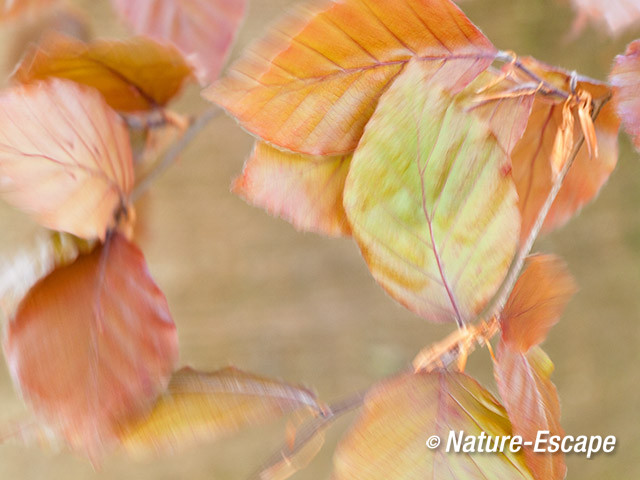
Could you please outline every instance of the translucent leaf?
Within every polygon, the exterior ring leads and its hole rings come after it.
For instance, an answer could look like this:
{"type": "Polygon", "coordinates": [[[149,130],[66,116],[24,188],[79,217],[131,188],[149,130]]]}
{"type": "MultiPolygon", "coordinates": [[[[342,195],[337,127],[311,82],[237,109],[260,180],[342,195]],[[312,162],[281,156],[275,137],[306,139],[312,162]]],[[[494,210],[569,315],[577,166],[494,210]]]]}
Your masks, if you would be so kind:
{"type": "Polygon", "coordinates": [[[99,40],[88,44],[60,35],[47,35],[39,46],[30,49],[13,74],[13,79],[22,83],[29,83],[51,77],[63,78],[96,88],[100,91],[109,105],[116,110],[125,111],[145,110],[164,105],[179,93],[186,80],[191,76],[192,68],[175,47],[161,44],[147,38],[139,37],[122,41],[112,40],[99,40]]]}
{"type": "Polygon", "coordinates": [[[197,67],[197,74],[201,82],[211,81],[218,76],[224,64],[244,15],[247,0],[111,0],[119,15],[132,27],[136,33],[160,40],[173,42],[197,67]]]}
{"type": "Polygon", "coordinates": [[[36,284],[22,301],[8,328],[4,350],[12,377],[38,418],[62,435],[72,448],[85,452],[94,460],[98,459],[115,440],[120,424],[146,412],[167,385],[178,356],[178,338],[164,296],[150,277],[142,253],[119,234],[114,234],[105,245],[86,255],[82,255],[69,265],[57,269],[36,284]]]}
{"type": "Polygon", "coordinates": [[[636,148],[640,150],[640,40],[636,40],[629,45],[624,55],[617,56],[613,69],[610,75],[611,82],[614,87],[614,102],[616,110],[622,121],[625,129],[633,138],[636,148]]]}
{"type": "Polygon", "coordinates": [[[227,76],[205,91],[205,97],[223,106],[249,131],[267,141],[285,149],[312,155],[333,155],[349,153],[356,148],[365,126],[375,109],[379,98],[412,58],[423,62],[438,82],[452,91],[459,91],[492,63],[496,53],[494,47],[450,0],[342,0],[312,4],[297,8],[277,25],[260,41],[246,51],[227,76]]]}
{"type": "MultiPolygon", "coordinates": [[[[514,434],[522,436],[524,442],[535,442],[539,431],[548,431],[550,435],[565,436],[560,424],[560,407],[556,388],[550,380],[553,369],[553,364],[543,351],[537,347],[524,354],[512,349],[504,343],[500,343],[498,350],[494,370],[499,390],[512,425],[514,434]]],[[[566,470],[563,452],[558,452],[553,454],[534,452],[532,447],[525,446],[524,451],[526,462],[537,479],[552,480],[561,480],[565,478],[566,470]]]]}
{"type": "Polygon", "coordinates": [[[413,311],[430,320],[465,322],[481,310],[493,295],[504,278],[516,248],[520,225],[515,188],[511,179],[509,159],[485,120],[467,112],[446,92],[430,84],[422,62],[413,61],[383,97],[354,155],[345,188],[344,205],[356,239],[374,276],[391,295],[413,311]]]}
{"type": "Polygon", "coordinates": [[[511,454],[507,448],[503,453],[446,453],[446,443],[451,432],[478,437],[482,431],[487,436],[495,437],[511,435],[511,426],[502,407],[490,394],[471,378],[461,373],[435,371],[431,373],[406,374],[383,382],[372,389],[366,398],[363,412],[339,445],[334,458],[334,480],[393,480],[532,479],[521,454],[511,454]],[[434,434],[442,440],[439,448],[429,450],[425,443],[434,434]]]}
{"type": "Polygon", "coordinates": [[[174,374],[167,390],[149,414],[123,427],[118,436],[126,451],[135,455],[173,451],[191,444],[239,431],[243,428],[274,420],[303,407],[316,410],[320,408],[314,395],[308,390],[240,371],[234,368],[228,368],[212,373],[200,373],[187,367],[174,374]]]}
{"type": "Polygon", "coordinates": [[[297,228],[304,231],[312,231],[333,236],[349,235],[350,230],[343,207],[343,195],[344,185],[350,165],[351,155],[327,157],[316,157],[280,151],[262,142],[258,142],[251,157],[245,165],[242,175],[234,182],[233,191],[255,205],[290,222],[297,228]]]}
{"type": "Polygon", "coordinates": [[[557,323],[566,305],[577,289],[575,282],[563,261],[553,255],[537,255],[528,258],[523,272],[516,284],[501,314],[501,322],[503,333],[503,340],[515,351],[525,353],[532,347],[541,343],[546,337],[551,327],[557,323]]]}
{"type": "MultiPolygon", "coordinates": [[[[527,237],[537,218],[539,212],[546,200],[553,184],[552,162],[554,145],[557,135],[563,124],[563,112],[564,100],[540,95],[535,100],[527,128],[522,139],[516,146],[512,155],[513,175],[519,195],[519,205],[523,221],[521,232],[522,240],[527,237]]],[[[543,232],[547,232],[563,225],[582,207],[594,198],[607,180],[617,163],[619,121],[610,101],[602,109],[595,123],[595,130],[599,153],[592,159],[587,143],[581,148],[543,225],[543,232]]],[[[520,61],[547,81],[569,93],[572,74],[543,64],[531,58],[525,58],[520,61]]],[[[584,90],[596,100],[606,98],[610,93],[610,88],[606,84],[592,83],[577,77],[577,91],[584,90]]],[[[580,137],[581,122],[575,121],[575,131],[573,135],[575,139],[580,137]]]]}
{"type": "Polygon", "coordinates": [[[134,182],[133,168],[128,133],[120,118],[105,102],[97,91],[66,80],[54,79],[11,89],[0,94],[0,196],[13,205],[29,213],[39,222],[46,227],[67,232],[83,238],[105,237],[107,230],[115,225],[115,214],[125,207],[134,182]]]}

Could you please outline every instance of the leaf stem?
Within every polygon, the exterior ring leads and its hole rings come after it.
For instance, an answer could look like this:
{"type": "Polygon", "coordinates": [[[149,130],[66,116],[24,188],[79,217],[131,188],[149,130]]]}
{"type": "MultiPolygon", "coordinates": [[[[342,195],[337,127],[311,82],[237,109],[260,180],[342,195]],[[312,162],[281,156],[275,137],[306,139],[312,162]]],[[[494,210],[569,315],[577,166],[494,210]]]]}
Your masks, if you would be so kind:
{"type": "MultiPolygon", "coordinates": [[[[576,143],[567,161],[564,165],[552,187],[545,201],[527,238],[519,247],[503,282],[492,300],[476,319],[490,318],[499,315],[512,291],[519,276],[524,263],[532,248],[534,243],[540,232],[545,220],[563,185],[565,179],[585,142],[584,132],[580,131],[580,137],[576,143]]],[[[611,99],[611,94],[594,102],[593,111],[591,117],[594,123],[606,103],[611,99]]]]}
{"type": "Polygon", "coordinates": [[[135,186],[129,197],[130,203],[134,203],[139,199],[142,194],[146,192],[156,179],[166,171],[177,159],[182,152],[191,142],[208,124],[212,120],[221,114],[222,110],[215,106],[212,106],[199,115],[192,123],[185,132],[183,136],[172,145],[161,160],[156,164],[152,170],[138,181],[135,186]]]}

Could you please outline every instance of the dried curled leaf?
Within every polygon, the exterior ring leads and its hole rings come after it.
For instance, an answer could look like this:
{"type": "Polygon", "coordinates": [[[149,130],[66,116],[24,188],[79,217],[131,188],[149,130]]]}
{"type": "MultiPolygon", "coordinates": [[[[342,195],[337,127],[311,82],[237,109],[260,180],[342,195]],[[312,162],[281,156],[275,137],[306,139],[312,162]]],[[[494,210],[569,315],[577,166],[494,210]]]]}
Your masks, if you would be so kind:
{"type": "Polygon", "coordinates": [[[640,151],[640,40],[636,40],[629,45],[624,55],[617,56],[610,76],[610,80],[614,88],[614,102],[616,110],[622,121],[625,129],[633,138],[636,148],[640,151]]]}
{"type": "Polygon", "coordinates": [[[120,424],[146,412],[167,385],[178,356],[178,341],[175,327],[164,296],[150,277],[142,253],[118,233],[113,235],[107,243],[69,265],[57,269],[35,285],[21,303],[9,326],[4,349],[12,377],[39,419],[61,434],[72,448],[86,452],[92,459],[98,459],[115,440],[120,424]]]}
{"type": "Polygon", "coordinates": [[[235,38],[236,33],[244,16],[247,0],[111,0],[119,15],[138,33],[165,42],[169,41],[176,45],[197,66],[197,74],[201,82],[211,81],[219,75],[235,38]]]}
{"type": "Polygon", "coordinates": [[[267,141],[284,149],[312,155],[340,155],[350,153],[356,148],[365,126],[375,109],[379,98],[411,59],[423,62],[440,84],[454,92],[460,90],[491,64],[496,54],[495,48],[450,0],[335,0],[299,7],[270,31],[267,36],[245,52],[242,58],[233,65],[228,75],[204,92],[205,97],[223,106],[249,131],[267,141]]]}
{"type": "Polygon", "coordinates": [[[353,157],[344,192],[344,205],[356,239],[374,276],[391,295],[413,311],[430,320],[466,322],[482,309],[495,292],[505,276],[516,248],[520,222],[515,189],[510,173],[509,159],[485,119],[469,113],[446,92],[429,82],[430,73],[423,62],[413,61],[384,95],[353,157]]]}
{"type": "Polygon", "coordinates": [[[506,344],[515,351],[525,353],[534,346],[543,342],[552,326],[557,323],[566,305],[577,289],[574,279],[568,271],[564,262],[555,256],[549,255],[536,255],[528,258],[523,272],[516,284],[501,314],[502,336],[506,344]]]}
{"type": "Polygon", "coordinates": [[[109,105],[119,111],[133,111],[146,110],[165,105],[180,92],[182,87],[192,74],[192,68],[175,47],[158,43],[145,37],[138,37],[122,41],[114,40],[99,40],[89,44],[61,35],[51,35],[45,37],[39,46],[32,47],[21,61],[13,75],[14,80],[21,83],[30,83],[52,77],[62,78],[93,87],[100,91],[109,105]]]}
{"type": "Polygon", "coordinates": [[[258,142],[251,157],[245,165],[242,175],[234,182],[233,191],[255,205],[263,208],[272,214],[277,215],[290,222],[297,228],[304,231],[312,231],[333,236],[350,235],[350,229],[343,206],[343,195],[344,185],[350,165],[351,155],[327,157],[315,157],[281,151],[262,142],[258,142]]]}
{"type": "Polygon", "coordinates": [[[133,187],[134,175],[128,133],[120,118],[105,102],[97,91],[66,80],[53,79],[26,86],[15,87],[0,94],[0,196],[13,205],[29,213],[39,222],[46,227],[67,232],[83,238],[105,238],[107,230],[115,225],[114,214],[126,206],[129,193],[133,187]]]}
{"type": "Polygon", "coordinates": [[[366,398],[363,412],[339,445],[334,458],[334,480],[403,480],[446,479],[533,479],[521,454],[513,454],[506,449],[504,453],[445,453],[445,446],[450,433],[478,436],[481,432],[492,437],[511,435],[511,426],[503,408],[490,394],[471,378],[461,373],[435,371],[431,373],[405,374],[383,382],[372,389],[366,398]],[[439,449],[428,449],[425,443],[434,434],[442,441],[439,449]]]}
{"type": "MultiPolygon", "coordinates": [[[[513,177],[519,194],[519,205],[523,222],[520,236],[523,240],[528,236],[553,185],[552,161],[554,144],[563,124],[563,112],[564,100],[540,95],[535,100],[526,131],[512,153],[513,177]]],[[[590,156],[588,141],[581,148],[543,225],[543,232],[548,232],[565,224],[582,207],[595,197],[616,166],[618,154],[618,131],[620,122],[615,113],[613,106],[610,101],[602,108],[594,125],[597,148],[590,156]]],[[[547,81],[566,92],[571,92],[571,73],[543,64],[532,58],[522,58],[520,62],[547,81]]],[[[595,101],[601,101],[609,96],[612,90],[605,84],[587,81],[577,76],[577,92],[587,92],[595,101]]],[[[574,140],[581,136],[580,130],[584,122],[574,121],[574,140]]]]}
{"type": "MultiPolygon", "coordinates": [[[[494,370],[500,394],[513,427],[514,434],[522,436],[524,442],[535,442],[539,431],[548,431],[550,436],[564,436],[564,432],[560,425],[560,406],[556,388],[550,380],[554,365],[540,348],[536,347],[525,354],[512,349],[502,341],[498,348],[494,370]]],[[[560,480],[565,479],[566,469],[563,452],[552,453],[536,453],[531,446],[524,445],[524,453],[527,464],[537,479],[560,480]]]]}
{"type": "Polygon", "coordinates": [[[235,432],[246,427],[271,421],[301,408],[308,408],[316,411],[320,409],[314,394],[305,389],[240,371],[234,368],[228,368],[212,373],[201,373],[185,367],[174,374],[167,390],[148,415],[122,426],[119,437],[125,450],[135,455],[173,451],[197,442],[235,432]]]}

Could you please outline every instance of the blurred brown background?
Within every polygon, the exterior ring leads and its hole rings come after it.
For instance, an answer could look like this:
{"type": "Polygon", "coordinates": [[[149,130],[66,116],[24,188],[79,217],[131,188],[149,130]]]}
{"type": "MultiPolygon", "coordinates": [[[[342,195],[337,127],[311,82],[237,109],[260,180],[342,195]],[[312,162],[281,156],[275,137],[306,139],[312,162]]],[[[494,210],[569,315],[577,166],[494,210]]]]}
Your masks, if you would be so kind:
{"type": "MultiPolygon", "coordinates": [[[[327,401],[367,386],[407,364],[420,348],[444,336],[453,327],[432,325],[396,305],[372,280],[354,242],[298,233],[288,224],[244,203],[228,191],[231,179],[240,172],[253,140],[228,117],[220,117],[191,145],[179,163],[155,184],[148,214],[148,238],[142,246],[155,279],[167,295],[180,334],[182,363],[209,371],[229,364],[312,387],[327,401]]],[[[535,249],[564,256],[581,288],[544,347],[556,364],[554,377],[562,402],[564,427],[569,434],[617,435],[616,453],[590,459],[569,455],[569,480],[640,479],[640,212],[640,155],[632,150],[626,136],[622,134],[620,164],[599,198],[563,229],[541,240],[535,249]]],[[[283,426],[278,424],[146,462],[137,462],[115,455],[96,473],[87,461],[67,453],[47,453],[36,447],[0,445],[0,478],[13,480],[138,479],[236,480],[244,478],[280,445],[283,426]]],[[[590,27],[573,41],[564,40],[574,18],[570,7],[555,0],[467,0],[461,7],[499,48],[514,50],[604,80],[614,56],[640,34],[639,28],[615,40],[590,27]]],[[[7,257],[28,243],[40,230],[23,215],[0,203],[0,256],[7,257]]],[[[259,34],[294,0],[253,0],[234,54],[259,34]]],[[[127,33],[117,22],[106,0],[75,1],[90,14],[94,32],[97,36],[121,36],[127,33]]],[[[331,453],[340,435],[348,425],[350,415],[331,429],[324,450],[296,479],[327,479],[331,470],[331,453]]],[[[0,370],[0,423],[25,413],[4,366],[0,370]]],[[[488,353],[482,350],[471,357],[469,371],[494,390],[488,353]]],[[[0,26],[0,64],[9,69],[15,25],[0,26]]],[[[206,107],[196,88],[190,88],[176,108],[194,113],[206,107]]]]}

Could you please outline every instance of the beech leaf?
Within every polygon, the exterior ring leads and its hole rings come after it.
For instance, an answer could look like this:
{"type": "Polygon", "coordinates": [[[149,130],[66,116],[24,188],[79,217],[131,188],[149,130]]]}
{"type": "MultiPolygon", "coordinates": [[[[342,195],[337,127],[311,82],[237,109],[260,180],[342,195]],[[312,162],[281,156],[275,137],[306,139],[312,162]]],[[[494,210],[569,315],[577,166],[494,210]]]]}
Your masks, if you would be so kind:
{"type": "Polygon", "coordinates": [[[570,299],[577,290],[576,284],[563,261],[552,255],[535,255],[527,259],[524,270],[517,282],[501,314],[502,335],[504,340],[514,351],[525,353],[534,346],[543,342],[552,326],[556,324],[570,299]]]}
{"type": "MultiPolygon", "coordinates": [[[[500,394],[513,427],[514,434],[522,436],[524,442],[535,442],[539,431],[548,431],[550,436],[565,436],[560,424],[560,407],[557,391],[550,379],[553,369],[553,365],[545,353],[537,346],[525,354],[512,349],[502,341],[498,348],[494,370],[500,394]]],[[[525,443],[523,448],[527,464],[537,479],[552,480],[561,480],[565,478],[566,470],[563,453],[537,453],[525,443]]]]}
{"type": "Polygon", "coordinates": [[[118,13],[132,28],[136,33],[165,42],[172,42],[188,57],[196,67],[196,73],[202,83],[215,79],[219,74],[226,60],[245,12],[247,0],[111,0],[118,13]]]}
{"type": "Polygon", "coordinates": [[[488,40],[450,0],[335,0],[298,7],[244,54],[232,67],[228,75],[204,92],[205,97],[223,106],[250,132],[281,148],[311,155],[340,155],[352,152],[356,147],[366,124],[373,113],[379,98],[412,58],[429,66],[436,81],[452,92],[458,92],[492,63],[497,52],[488,40]]]}
{"type": "Polygon", "coordinates": [[[614,102],[616,110],[622,121],[625,129],[633,138],[634,143],[637,149],[640,150],[640,46],[640,40],[636,40],[629,45],[624,55],[617,56],[610,76],[610,80],[614,88],[614,102]]]}
{"type": "Polygon", "coordinates": [[[500,479],[533,479],[520,453],[514,455],[506,447],[503,453],[445,453],[445,447],[451,432],[477,437],[481,432],[490,437],[512,436],[510,423],[502,406],[474,380],[462,373],[442,371],[435,371],[430,373],[405,374],[380,383],[369,392],[365,400],[364,410],[339,445],[334,458],[334,480],[349,480],[500,479]],[[442,440],[438,449],[428,449],[425,443],[434,434],[442,440]]]}
{"type": "Polygon", "coordinates": [[[181,89],[192,73],[192,68],[175,47],[158,43],[148,38],[138,37],[122,41],[114,40],[99,40],[89,44],[58,34],[46,36],[39,46],[32,47],[25,55],[13,75],[13,79],[21,83],[29,83],[51,77],[63,78],[96,88],[100,91],[109,105],[119,111],[133,111],[146,110],[166,105],[181,89]]]}
{"type": "Polygon", "coordinates": [[[343,191],[352,155],[321,157],[309,156],[281,151],[262,142],[258,142],[251,157],[245,165],[242,175],[234,182],[233,191],[254,205],[263,208],[272,214],[287,220],[300,230],[321,233],[332,236],[349,235],[350,229],[343,206],[343,191]]]}
{"type": "MultiPolygon", "coordinates": [[[[523,223],[521,231],[522,240],[527,238],[553,185],[552,161],[554,144],[563,124],[563,114],[564,100],[537,95],[525,133],[512,153],[513,176],[518,192],[520,209],[523,223]]],[[[582,146],[543,225],[542,232],[548,232],[565,224],[582,207],[594,198],[607,180],[616,165],[618,156],[618,131],[620,122],[615,113],[613,105],[610,101],[602,109],[594,125],[598,148],[592,157],[589,152],[589,141],[582,146]]],[[[549,82],[567,92],[571,91],[571,73],[544,64],[532,58],[521,58],[521,63],[549,82]]],[[[610,89],[606,84],[590,82],[578,76],[577,91],[585,91],[596,100],[601,100],[611,94],[610,89]]],[[[581,121],[574,121],[573,139],[580,138],[581,121]]]]}
{"type": "Polygon", "coordinates": [[[96,461],[115,441],[120,424],[146,412],[167,385],[178,356],[178,341],[175,327],[164,296],[150,277],[142,253],[117,232],[106,243],[89,254],[80,256],[70,265],[58,268],[35,285],[21,302],[8,328],[5,351],[12,378],[39,419],[63,436],[71,447],[84,452],[96,461]]]}
{"type": "Polygon", "coordinates": [[[105,238],[107,230],[115,225],[115,214],[126,206],[128,196],[134,185],[134,175],[128,133],[121,119],[105,102],[99,92],[66,80],[53,79],[31,85],[16,87],[0,93],[0,196],[13,205],[29,213],[45,227],[70,233],[83,238],[105,238]]]}
{"type": "Polygon", "coordinates": [[[243,428],[271,421],[301,408],[319,411],[320,407],[314,394],[305,389],[240,371],[234,368],[228,368],[212,373],[201,373],[186,367],[174,374],[167,391],[159,399],[154,408],[149,414],[124,426],[118,435],[125,450],[136,456],[175,450],[197,442],[215,438],[238,431],[243,428]]]}
{"type": "Polygon", "coordinates": [[[422,62],[413,61],[384,95],[354,155],[345,188],[344,205],[356,239],[374,276],[391,295],[413,311],[430,320],[466,322],[482,309],[501,283],[508,269],[516,248],[520,225],[515,188],[510,173],[509,159],[485,120],[468,112],[446,92],[429,83],[422,62]]]}

